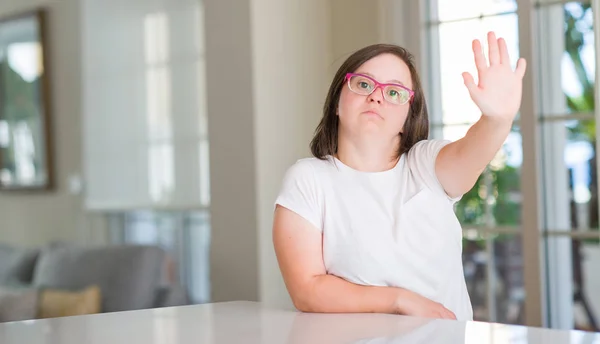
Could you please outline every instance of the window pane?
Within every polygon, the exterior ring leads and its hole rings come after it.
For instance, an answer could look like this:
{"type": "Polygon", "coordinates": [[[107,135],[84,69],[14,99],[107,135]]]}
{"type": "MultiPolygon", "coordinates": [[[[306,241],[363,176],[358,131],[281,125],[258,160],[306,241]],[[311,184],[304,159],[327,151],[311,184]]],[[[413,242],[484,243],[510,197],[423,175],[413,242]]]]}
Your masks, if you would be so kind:
{"type": "Polygon", "coordinates": [[[186,253],[186,261],[190,296],[193,301],[197,303],[205,303],[210,301],[210,221],[209,212],[198,212],[190,213],[188,218],[186,219],[184,228],[185,238],[183,245],[186,253]]]}
{"type": "Polygon", "coordinates": [[[108,214],[111,230],[113,234],[112,244],[146,245],[157,246],[166,251],[169,257],[168,277],[171,283],[180,283],[186,289],[187,295],[192,303],[204,303],[210,301],[210,220],[208,211],[153,211],[149,210],[108,214]]]}
{"type": "Polygon", "coordinates": [[[595,121],[578,121],[574,120],[565,122],[561,121],[543,123],[541,128],[542,140],[542,149],[543,193],[545,206],[546,228],[553,231],[565,231],[594,228],[598,228],[598,204],[595,135],[595,121]]]}
{"type": "Polygon", "coordinates": [[[514,324],[524,324],[524,302],[525,296],[523,268],[523,257],[521,235],[503,234],[496,237],[493,241],[493,247],[495,260],[493,265],[496,279],[492,281],[493,290],[496,303],[495,311],[496,317],[495,322],[514,324]]]}
{"type": "Polygon", "coordinates": [[[498,37],[502,37],[506,39],[513,66],[514,67],[518,58],[518,22],[516,14],[512,14],[448,23],[444,23],[432,28],[432,35],[437,35],[437,44],[434,39],[432,51],[439,51],[439,61],[433,61],[432,72],[432,84],[441,87],[438,91],[440,99],[435,99],[432,107],[432,123],[456,124],[473,123],[479,119],[481,113],[471,99],[463,80],[462,73],[467,71],[477,80],[477,71],[474,63],[472,47],[472,39],[478,39],[482,42],[484,51],[487,57],[487,40],[486,35],[488,31],[494,31],[498,37]],[[441,105],[436,103],[441,100],[441,105]]]}
{"type": "Polygon", "coordinates": [[[463,261],[465,276],[474,314],[474,321],[488,321],[513,324],[524,324],[524,292],[522,247],[519,235],[509,234],[482,236],[476,231],[467,231],[463,244],[463,261]]]}
{"type": "Polygon", "coordinates": [[[482,15],[490,15],[516,11],[517,7],[516,0],[437,0],[433,0],[431,4],[437,3],[437,7],[433,9],[437,11],[437,18],[435,18],[435,11],[434,14],[434,20],[444,21],[478,17],[482,15]]]}
{"type": "Polygon", "coordinates": [[[475,321],[489,321],[489,314],[487,306],[487,261],[488,259],[485,240],[479,237],[476,231],[473,231],[471,236],[466,235],[463,241],[463,266],[468,292],[470,297],[473,310],[473,316],[475,321]]]}
{"type": "Polygon", "coordinates": [[[175,244],[174,239],[175,235],[174,232],[176,224],[176,218],[173,214],[159,213],[148,211],[139,211],[137,212],[127,213],[125,217],[125,225],[127,229],[125,232],[125,238],[126,242],[142,245],[157,245],[167,251],[172,250],[175,244]]]}
{"type": "Polygon", "coordinates": [[[600,294],[596,291],[600,290],[600,245],[598,239],[572,239],[568,237],[549,237],[547,241],[548,251],[547,256],[549,288],[549,313],[556,327],[571,328],[593,331],[600,331],[599,325],[600,317],[600,294]]]}
{"type": "Polygon", "coordinates": [[[590,5],[577,2],[565,3],[541,7],[538,11],[539,32],[544,34],[539,41],[540,56],[544,57],[540,62],[540,83],[541,87],[540,108],[543,116],[549,116],[571,112],[589,112],[594,110],[595,50],[593,28],[593,17],[590,5]]]}

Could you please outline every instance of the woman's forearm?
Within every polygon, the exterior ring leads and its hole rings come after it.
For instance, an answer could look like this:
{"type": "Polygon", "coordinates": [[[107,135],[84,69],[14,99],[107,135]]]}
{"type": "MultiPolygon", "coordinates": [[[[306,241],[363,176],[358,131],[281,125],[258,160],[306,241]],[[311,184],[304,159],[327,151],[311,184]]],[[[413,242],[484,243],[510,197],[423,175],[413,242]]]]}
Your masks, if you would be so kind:
{"type": "Polygon", "coordinates": [[[480,120],[471,127],[463,138],[447,145],[441,150],[436,163],[436,173],[441,183],[448,194],[452,196],[462,195],[471,189],[485,168],[502,146],[510,132],[512,121],[502,120],[482,116],[480,120]]]}
{"type": "Polygon", "coordinates": [[[457,152],[459,163],[463,163],[470,174],[476,174],[481,173],[501,148],[507,138],[512,126],[512,121],[501,120],[482,116],[468,131],[464,138],[459,140],[457,152]]]}
{"type": "Polygon", "coordinates": [[[320,275],[313,278],[306,286],[303,291],[296,296],[295,304],[299,311],[321,313],[399,313],[398,305],[398,301],[402,294],[403,289],[390,287],[366,286],[355,284],[333,275],[320,275]]]}

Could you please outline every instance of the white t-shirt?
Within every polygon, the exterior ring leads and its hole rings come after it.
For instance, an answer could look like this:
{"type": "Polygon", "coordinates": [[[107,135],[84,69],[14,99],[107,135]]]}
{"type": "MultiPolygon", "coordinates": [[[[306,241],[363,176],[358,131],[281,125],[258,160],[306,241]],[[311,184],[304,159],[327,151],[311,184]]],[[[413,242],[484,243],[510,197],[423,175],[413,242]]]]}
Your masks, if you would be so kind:
{"type": "Polygon", "coordinates": [[[400,287],[410,290],[442,304],[456,314],[458,320],[472,320],[472,308],[465,281],[462,263],[462,229],[452,207],[459,198],[449,198],[435,175],[435,160],[441,148],[450,141],[434,140],[423,140],[413,146],[408,153],[403,154],[394,168],[381,172],[363,172],[355,170],[333,157],[323,160],[312,158],[301,159],[288,169],[276,203],[300,215],[322,232],[323,240],[323,256],[327,273],[361,285],[400,287]]]}

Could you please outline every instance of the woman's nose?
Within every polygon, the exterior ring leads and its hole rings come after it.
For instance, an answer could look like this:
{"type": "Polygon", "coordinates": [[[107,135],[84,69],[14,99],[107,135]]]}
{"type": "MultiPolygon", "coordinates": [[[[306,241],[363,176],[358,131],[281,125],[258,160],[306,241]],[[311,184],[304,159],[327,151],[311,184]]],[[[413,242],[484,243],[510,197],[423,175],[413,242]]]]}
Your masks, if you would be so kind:
{"type": "Polygon", "coordinates": [[[368,97],[369,102],[376,102],[379,104],[381,104],[382,103],[384,99],[383,95],[383,91],[380,87],[376,87],[376,88],[368,97]]]}

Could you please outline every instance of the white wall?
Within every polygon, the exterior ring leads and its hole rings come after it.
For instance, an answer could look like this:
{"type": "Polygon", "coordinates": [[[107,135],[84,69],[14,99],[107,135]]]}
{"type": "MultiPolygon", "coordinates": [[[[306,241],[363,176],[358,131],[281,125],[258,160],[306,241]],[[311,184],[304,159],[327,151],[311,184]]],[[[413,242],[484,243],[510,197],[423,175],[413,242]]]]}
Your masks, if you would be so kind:
{"type": "Polygon", "coordinates": [[[52,1],[48,0],[1,0],[0,5],[0,16],[4,17],[35,9],[43,5],[49,9],[48,28],[51,79],[50,88],[52,99],[52,120],[55,166],[56,190],[48,193],[18,193],[0,192],[0,242],[29,246],[40,245],[52,240],[100,241],[105,239],[104,232],[93,228],[103,228],[104,224],[102,219],[85,215],[82,209],[80,196],[68,192],[68,177],[81,174],[81,145],[80,128],[81,122],[80,89],[81,83],[79,26],[79,2],[75,0],[52,1]]]}
{"type": "Polygon", "coordinates": [[[280,183],[284,173],[298,158],[310,156],[309,145],[313,132],[319,121],[331,73],[330,67],[332,58],[331,23],[330,3],[320,0],[297,0],[291,1],[269,0],[253,0],[252,5],[252,16],[255,126],[256,174],[260,263],[260,299],[268,304],[279,306],[290,306],[289,297],[279,271],[272,243],[272,221],[275,199],[279,191],[280,183]]]}
{"type": "Polygon", "coordinates": [[[369,1],[355,0],[331,0],[332,11],[331,12],[331,25],[332,35],[331,46],[333,50],[332,68],[337,69],[352,52],[367,45],[383,41],[381,30],[382,24],[384,26],[381,9],[383,4],[382,0],[373,0],[369,1]]]}
{"type": "Polygon", "coordinates": [[[206,69],[208,126],[210,144],[211,234],[211,289],[213,301],[244,300],[259,300],[259,271],[256,190],[256,156],[254,136],[255,116],[253,102],[253,75],[249,0],[204,0],[205,16],[206,69]]]}

